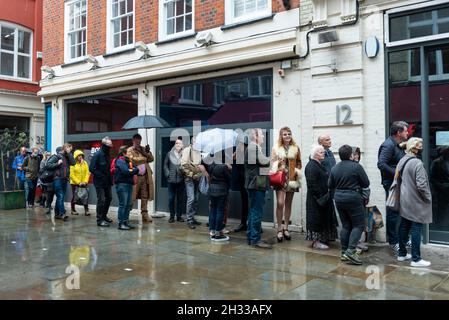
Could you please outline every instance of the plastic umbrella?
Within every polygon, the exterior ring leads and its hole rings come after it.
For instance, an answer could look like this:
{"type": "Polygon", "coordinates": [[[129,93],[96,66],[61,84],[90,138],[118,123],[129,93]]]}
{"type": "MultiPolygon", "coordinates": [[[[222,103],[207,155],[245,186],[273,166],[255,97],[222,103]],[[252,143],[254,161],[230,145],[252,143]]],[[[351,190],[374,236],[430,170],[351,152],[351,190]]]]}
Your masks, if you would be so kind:
{"type": "Polygon", "coordinates": [[[214,154],[225,149],[232,148],[236,146],[238,134],[234,130],[228,129],[215,128],[199,133],[197,136],[194,143],[193,148],[198,151],[209,154],[214,154]]]}
{"type": "MultiPolygon", "coordinates": [[[[165,121],[165,120],[158,116],[152,115],[140,115],[142,116],[137,116],[132,118],[126,122],[126,123],[123,127],[123,129],[143,129],[162,128],[166,128],[171,126],[165,121]]],[[[148,142],[148,135],[147,130],[145,130],[147,144],[148,142]]]]}

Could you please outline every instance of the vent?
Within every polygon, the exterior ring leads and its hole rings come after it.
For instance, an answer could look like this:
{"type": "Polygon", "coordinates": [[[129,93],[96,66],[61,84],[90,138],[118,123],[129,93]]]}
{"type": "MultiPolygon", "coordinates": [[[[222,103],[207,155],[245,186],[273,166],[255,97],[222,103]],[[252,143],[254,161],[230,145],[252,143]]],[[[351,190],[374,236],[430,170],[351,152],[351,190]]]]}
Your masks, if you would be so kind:
{"type": "Polygon", "coordinates": [[[336,30],[330,30],[332,31],[327,31],[319,33],[318,36],[318,43],[320,44],[338,41],[338,35],[336,30]]]}

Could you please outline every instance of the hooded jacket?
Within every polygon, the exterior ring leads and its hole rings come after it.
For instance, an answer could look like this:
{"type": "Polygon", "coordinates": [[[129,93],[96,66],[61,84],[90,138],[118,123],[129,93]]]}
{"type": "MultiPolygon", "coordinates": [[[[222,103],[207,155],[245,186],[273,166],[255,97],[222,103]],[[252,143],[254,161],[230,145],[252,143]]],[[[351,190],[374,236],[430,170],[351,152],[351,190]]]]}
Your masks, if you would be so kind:
{"type": "Polygon", "coordinates": [[[84,161],[81,163],[77,162],[77,160],[78,156],[82,155],[84,159],[84,153],[80,150],[76,150],[74,153],[74,158],[76,162],[75,165],[71,166],[70,169],[70,184],[74,185],[78,185],[82,183],[88,184],[90,176],[89,167],[86,161],[84,161]]]}
{"type": "Polygon", "coordinates": [[[46,170],[56,170],[55,173],[54,179],[64,179],[69,180],[70,176],[70,166],[75,165],[75,160],[71,153],[63,153],[62,148],[58,147],[56,150],[57,154],[50,157],[46,165],[46,170]],[[58,164],[59,160],[63,160],[61,164],[58,164]]]}

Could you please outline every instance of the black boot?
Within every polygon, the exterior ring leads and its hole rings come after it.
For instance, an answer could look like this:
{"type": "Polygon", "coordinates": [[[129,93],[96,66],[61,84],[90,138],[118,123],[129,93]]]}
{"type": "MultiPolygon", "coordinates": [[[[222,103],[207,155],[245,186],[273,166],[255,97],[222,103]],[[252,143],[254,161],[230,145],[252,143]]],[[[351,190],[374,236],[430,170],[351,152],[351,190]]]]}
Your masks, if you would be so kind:
{"type": "Polygon", "coordinates": [[[131,229],[135,229],[136,228],[135,225],[129,223],[129,221],[125,221],[124,224],[131,229]]]}
{"type": "Polygon", "coordinates": [[[247,226],[246,224],[242,224],[242,222],[239,226],[234,229],[234,232],[238,232],[245,231],[247,230],[247,226]]]}
{"type": "Polygon", "coordinates": [[[130,230],[131,228],[127,225],[124,223],[119,223],[118,229],[121,230],[130,230]]]}

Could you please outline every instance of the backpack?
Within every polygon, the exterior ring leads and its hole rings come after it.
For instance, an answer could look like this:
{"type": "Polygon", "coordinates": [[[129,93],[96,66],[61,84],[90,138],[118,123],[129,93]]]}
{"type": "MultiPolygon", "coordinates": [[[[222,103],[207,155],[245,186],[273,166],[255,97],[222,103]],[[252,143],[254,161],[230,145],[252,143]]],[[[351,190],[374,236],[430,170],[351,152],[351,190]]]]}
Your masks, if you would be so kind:
{"type": "Polygon", "coordinates": [[[52,183],[54,180],[55,174],[58,169],[54,169],[52,170],[47,167],[47,164],[50,159],[56,155],[52,155],[47,161],[47,162],[41,170],[39,170],[38,177],[41,181],[41,182],[46,184],[48,183],[52,183]]]}
{"type": "Polygon", "coordinates": [[[111,161],[110,170],[110,171],[112,179],[112,184],[114,185],[115,183],[114,178],[116,170],[116,162],[117,158],[115,158],[111,161]]]}

